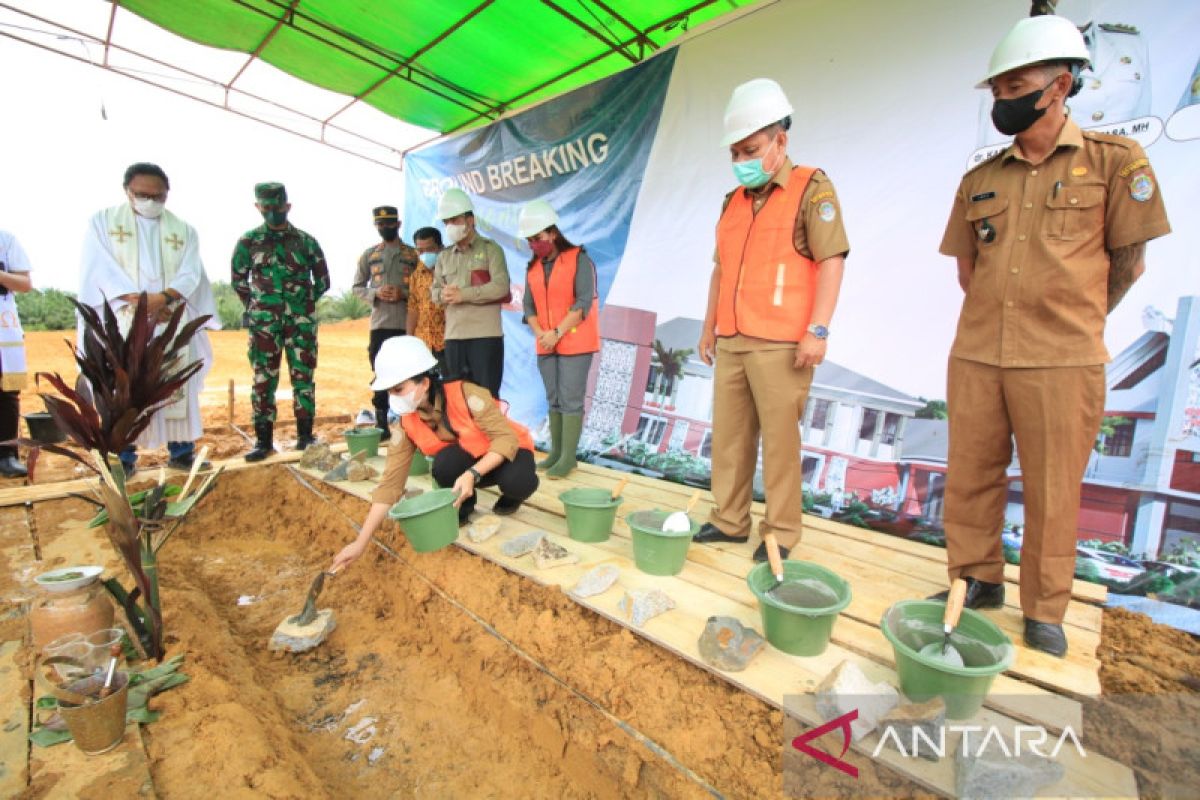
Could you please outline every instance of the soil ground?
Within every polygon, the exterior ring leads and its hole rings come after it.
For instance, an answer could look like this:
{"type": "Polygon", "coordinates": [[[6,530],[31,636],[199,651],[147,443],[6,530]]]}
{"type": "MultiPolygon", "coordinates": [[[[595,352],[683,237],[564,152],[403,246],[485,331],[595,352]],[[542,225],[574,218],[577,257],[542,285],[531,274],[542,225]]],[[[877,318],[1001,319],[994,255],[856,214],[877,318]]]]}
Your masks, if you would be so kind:
{"type": "MultiPolygon", "coordinates": [[[[321,325],[318,336],[318,367],[316,375],[317,418],[338,417],[337,421],[318,423],[317,432],[324,441],[340,441],[347,419],[361,409],[372,407],[368,385],[373,376],[367,359],[368,319],[321,325]]],[[[234,420],[240,429],[252,435],[250,390],[253,376],[247,357],[247,335],[245,331],[217,331],[209,333],[215,357],[200,401],[206,432],[197,446],[209,445],[211,458],[223,459],[237,456],[251,447],[244,437],[228,427],[228,386],[231,379],[235,385],[234,420]]],[[[56,372],[71,381],[78,373],[70,349],[63,339],[74,340],[73,331],[27,332],[26,337],[27,359],[31,372],[56,372]]],[[[289,449],[295,437],[289,380],[284,359],[277,400],[278,418],[275,436],[277,448],[289,449]]],[[[59,456],[42,454],[35,472],[35,482],[44,483],[84,476],[84,469],[59,456]]],[[[23,414],[45,410],[32,377],[20,399],[23,414]]],[[[139,469],[166,463],[166,449],[140,453],[139,469]]],[[[14,485],[11,480],[0,479],[0,487],[14,485]]],[[[44,391],[52,391],[48,384],[41,385],[44,391]]],[[[27,435],[22,422],[20,435],[27,435]]]]}
{"type": "MultiPolygon", "coordinates": [[[[361,520],[365,503],[324,486],[317,498],[280,465],[227,474],[163,553],[160,561],[169,651],[186,653],[190,683],[153,701],[163,719],[143,729],[155,791],[161,797],[333,797],[705,797],[708,784],[729,797],[780,797],[783,714],[565,598],[456,548],[416,557],[393,527],[380,536],[401,558],[374,549],[346,575],[327,583],[320,605],[336,609],[338,627],[324,645],[305,655],[272,655],[264,647],[279,619],[294,612],[312,576],[353,533],[347,519],[361,520]],[[354,726],[375,730],[365,742],[345,738],[354,726]],[[665,749],[670,758],[644,743],[645,737],[665,749]]],[[[1143,796],[1193,796],[1200,749],[1193,678],[1200,676],[1200,642],[1128,611],[1105,611],[1100,676],[1106,697],[1130,699],[1127,710],[1113,704],[1088,704],[1084,743],[1135,767],[1143,796]],[[1170,706],[1152,720],[1132,700],[1152,694],[1170,706]]],[[[350,414],[369,404],[365,324],[360,322],[322,327],[318,414],[350,414]]],[[[92,514],[87,503],[69,499],[0,510],[4,540],[14,537],[22,517],[32,520],[40,556],[49,564],[70,551],[72,532],[92,514]]],[[[227,423],[227,380],[237,383],[236,421],[248,427],[250,374],[240,331],[214,335],[217,359],[203,403],[207,426],[227,423]]],[[[912,795],[914,785],[852,752],[845,757],[860,768],[858,792],[873,796],[912,795]]],[[[30,336],[31,364],[67,375],[74,370],[60,333],[30,336]]],[[[830,771],[816,763],[797,779],[806,797],[836,794],[830,771]]],[[[0,592],[10,601],[28,600],[27,579],[8,564],[0,573],[0,592]]],[[[204,436],[218,457],[234,455],[246,446],[238,434],[215,431],[204,436]]],[[[12,612],[0,615],[0,640],[26,637],[26,619],[12,612]]],[[[51,458],[37,477],[40,483],[74,476],[72,463],[51,458]]],[[[54,796],[53,773],[30,786],[29,797],[54,796]]],[[[113,796],[111,784],[97,785],[77,796],[113,796]]],[[[335,440],[346,423],[327,423],[321,433],[335,440]]],[[[284,401],[280,419],[290,418],[290,403],[284,401]]],[[[35,397],[23,408],[41,410],[35,397]]]]}

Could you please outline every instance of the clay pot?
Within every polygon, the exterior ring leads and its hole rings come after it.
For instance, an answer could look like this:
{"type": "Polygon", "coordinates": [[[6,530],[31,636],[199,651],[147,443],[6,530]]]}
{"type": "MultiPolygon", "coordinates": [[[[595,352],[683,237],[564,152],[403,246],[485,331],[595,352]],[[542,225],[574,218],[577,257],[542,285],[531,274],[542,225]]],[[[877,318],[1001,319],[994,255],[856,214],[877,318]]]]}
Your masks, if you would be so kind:
{"type": "Polygon", "coordinates": [[[57,594],[45,594],[35,602],[29,614],[34,646],[40,648],[66,634],[78,633],[84,636],[103,629],[112,627],[115,615],[114,608],[103,586],[96,583],[73,592],[57,594]]]}

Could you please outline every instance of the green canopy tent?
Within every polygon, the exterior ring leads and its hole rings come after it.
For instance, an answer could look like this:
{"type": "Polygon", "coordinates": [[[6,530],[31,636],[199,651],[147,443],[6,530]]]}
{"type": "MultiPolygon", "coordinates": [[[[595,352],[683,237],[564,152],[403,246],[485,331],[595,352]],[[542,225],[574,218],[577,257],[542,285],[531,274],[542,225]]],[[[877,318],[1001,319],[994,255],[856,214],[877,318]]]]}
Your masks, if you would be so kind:
{"type": "Polygon", "coordinates": [[[638,62],[695,27],[750,4],[752,0],[373,0],[117,0],[112,9],[124,8],[169,31],[204,45],[244,52],[312,84],[348,96],[347,105],[324,120],[327,124],[355,103],[364,102],[397,119],[446,133],[486,123],[507,112],[602,78],[638,62]]]}

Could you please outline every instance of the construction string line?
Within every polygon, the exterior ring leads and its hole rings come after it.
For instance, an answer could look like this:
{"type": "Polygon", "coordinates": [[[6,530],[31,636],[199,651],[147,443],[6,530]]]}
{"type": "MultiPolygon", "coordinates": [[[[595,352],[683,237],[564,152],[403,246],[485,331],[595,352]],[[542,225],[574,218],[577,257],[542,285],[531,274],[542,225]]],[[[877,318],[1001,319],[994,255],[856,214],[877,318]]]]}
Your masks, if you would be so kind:
{"type": "MultiPolygon", "coordinates": [[[[675,757],[664,747],[623,720],[615,716],[594,699],[568,683],[477,614],[452,597],[431,579],[414,567],[412,563],[391,547],[372,536],[373,544],[400,562],[415,575],[431,587],[436,594],[469,617],[518,656],[576,697],[591,706],[613,724],[674,768],[717,800],[724,800],[724,796],[714,787],[675,757]]],[[[358,524],[326,496],[315,487],[291,464],[286,468],[300,484],[318,497],[336,511],[355,532],[361,531],[358,524]]]]}

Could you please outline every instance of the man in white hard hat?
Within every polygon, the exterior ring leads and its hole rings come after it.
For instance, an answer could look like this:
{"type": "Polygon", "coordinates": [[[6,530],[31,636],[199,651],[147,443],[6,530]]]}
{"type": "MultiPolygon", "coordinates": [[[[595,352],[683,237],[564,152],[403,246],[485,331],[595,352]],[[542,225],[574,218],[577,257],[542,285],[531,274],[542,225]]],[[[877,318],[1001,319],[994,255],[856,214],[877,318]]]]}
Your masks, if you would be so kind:
{"type": "Polygon", "coordinates": [[[1106,318],[1144,269],[1145,242],[1170,231],[1156,179],[1141,147],[1129,138],[1082,131],[1067,115],[1064,103],[1078,88],[1079,73],[1089,54],[1078,29],[1061,16],[1039,16],[1021,20],[1001,41],[978,88],[989,88],[994,98],[992,117],[997,129],[1016,138],[1011,146],[965,175],[958,189],[940,250],[957,259],[958,279],[965,296],[948,368],[949,449],[945,509],[949,577],[968,579],[967,607],[1000,607],[1004,601],[1004,562],[1001,541],[1014,436],[1019,453],[1025,507],[1020,586],[1027,646],[1061,657],[1068,648],[1061,624],[1071,595],[1082,476],[1104,412],[1106,351],[1103,339],[1106,318]]]}
{"type": "Polygon", "coordinates": [[[432,292],[434,301],[445,306],[445,360],[448,379],[467,379],[486,388],[498,399],[502,381],[504,354],[501,305],[512,298],[505,254],[497,243],[478,234],[472,202],[465,192],[452,187],[441,196],[438,207],[438,216],[444,224],[448,247],[440,253],[435,266],[432,292]]]}
{"type": "MultiPolygon", "coordinates": [[[[834,186],[820,169],[793,165],[786,152],[793,108],[778,83],[760,78],[736,87],[725,112],[722,145],[729,147],[734,174],[741,186],[727,195],[716,233],[716,253],[698,353],[707,365],[715,363],[711,485],[716,505],[695,542],[748,542],[751,527],[752,487],[762,441],[766,514],[758,532],[766,538],[773,533],[785,559],[801,536],[802,483],[800,427],[815,367],[823,361],[849,247],[834,186]]],[[[767,558],[767,548],[761,543],[753,556],[758,562],[767,558]]]]}

